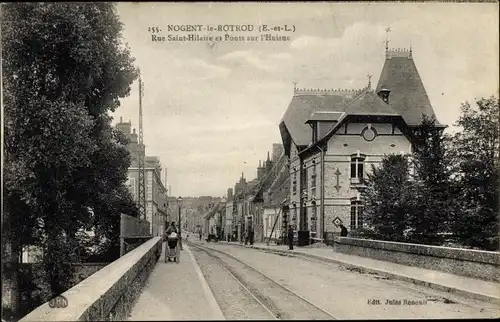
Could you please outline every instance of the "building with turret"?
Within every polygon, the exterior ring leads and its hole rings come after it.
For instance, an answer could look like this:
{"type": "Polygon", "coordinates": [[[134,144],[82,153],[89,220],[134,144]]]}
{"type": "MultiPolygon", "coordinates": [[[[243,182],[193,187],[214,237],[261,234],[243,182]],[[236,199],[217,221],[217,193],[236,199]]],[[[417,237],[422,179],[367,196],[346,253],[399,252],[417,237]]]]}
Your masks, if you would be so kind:
{"type": "MultiPolygon", "coordinates": [[[[363,201],[360,194],[364,186],[364,179],[371,170],[371,165],[379,165],[385,154],[408,154],[412,152],[412,130],[421,123],[423,113],[434,118],[434,111],[417,70],[411,49],[386,49],[386,58],[377,86],[373,89],[370,80],[365,88],[344,90],[324,89],[294,89],[293,97],[279,125],[285,154],[290,159],[289,174],[289,200],[290,222],[299,233],[299,243],[306,244],[312,238],[329,239],[339,232],[338,224],[342,223],[351,230],[355,230],[363,226],[363,201]]],[[[438,128],[446,127],[436,122],[438,128]]]]}

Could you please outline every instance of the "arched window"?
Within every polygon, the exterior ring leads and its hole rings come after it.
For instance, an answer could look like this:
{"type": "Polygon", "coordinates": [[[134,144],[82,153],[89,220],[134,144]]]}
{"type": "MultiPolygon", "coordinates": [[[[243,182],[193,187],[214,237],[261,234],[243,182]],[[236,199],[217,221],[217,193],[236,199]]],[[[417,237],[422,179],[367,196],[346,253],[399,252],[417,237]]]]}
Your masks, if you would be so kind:
{"type": "Polygon", "coordinates": [[[362,201],[356,198],[357,199],[351,199],[351,211],[350,230],[354,230],[363,226],[363,210],[364,206],[362,201]]]}

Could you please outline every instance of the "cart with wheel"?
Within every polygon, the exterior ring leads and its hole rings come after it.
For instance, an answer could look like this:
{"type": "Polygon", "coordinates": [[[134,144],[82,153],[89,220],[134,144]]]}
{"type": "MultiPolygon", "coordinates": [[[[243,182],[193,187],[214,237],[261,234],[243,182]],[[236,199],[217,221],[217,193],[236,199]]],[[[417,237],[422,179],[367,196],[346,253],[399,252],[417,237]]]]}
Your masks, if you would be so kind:
{"type": "Polygon", "coordinates": [[[176,233],[174,232],[167,236],[167,241],[165,249],[165,262],[169,262],[173,260],[175,262],[179,263],[180,259],[179,239],[176,233]]]}

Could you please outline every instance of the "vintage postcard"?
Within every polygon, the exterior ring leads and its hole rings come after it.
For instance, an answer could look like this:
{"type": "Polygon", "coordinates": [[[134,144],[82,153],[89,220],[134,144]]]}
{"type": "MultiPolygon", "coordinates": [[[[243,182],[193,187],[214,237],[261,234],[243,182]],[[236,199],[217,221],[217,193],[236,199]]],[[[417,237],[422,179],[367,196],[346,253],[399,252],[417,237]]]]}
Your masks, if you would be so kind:
{"type": "Polygon", "coordinates": [[[500,314],[500,217],[499,2],[361,2],[233,2],[1,3],[2,209],[2,321],[201,320],[339,319],[343,320],[499,318],[500,314]]]}

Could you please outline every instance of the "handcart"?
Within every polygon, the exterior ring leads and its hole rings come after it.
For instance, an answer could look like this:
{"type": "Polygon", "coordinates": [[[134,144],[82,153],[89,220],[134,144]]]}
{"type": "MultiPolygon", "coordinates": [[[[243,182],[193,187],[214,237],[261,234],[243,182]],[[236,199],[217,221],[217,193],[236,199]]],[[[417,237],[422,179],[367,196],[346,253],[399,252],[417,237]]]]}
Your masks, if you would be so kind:
{"type": "Polygon", "coordinates": [[[180,246],[179,239],[177,236],[173,237],[169,236],[167,238],[165,250],[165,264],[169,261],[173,261],[179,263],[180,261],[180,246]]]}

